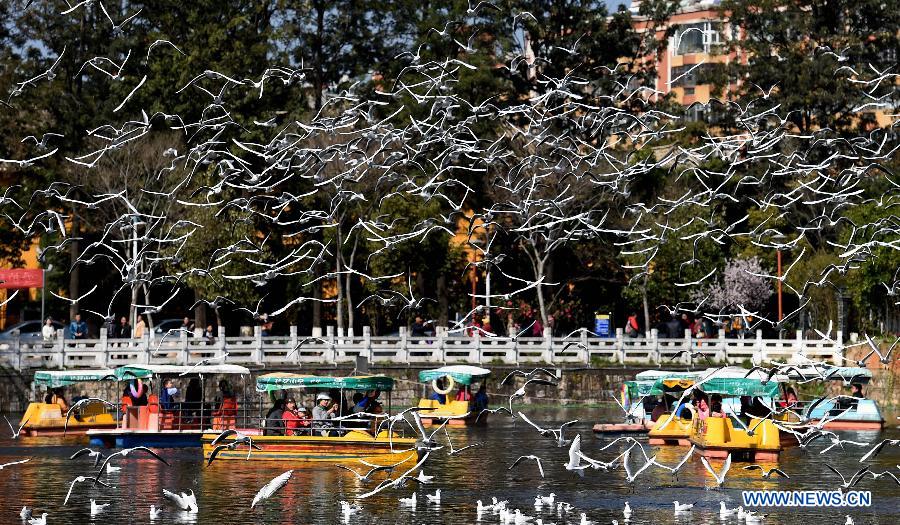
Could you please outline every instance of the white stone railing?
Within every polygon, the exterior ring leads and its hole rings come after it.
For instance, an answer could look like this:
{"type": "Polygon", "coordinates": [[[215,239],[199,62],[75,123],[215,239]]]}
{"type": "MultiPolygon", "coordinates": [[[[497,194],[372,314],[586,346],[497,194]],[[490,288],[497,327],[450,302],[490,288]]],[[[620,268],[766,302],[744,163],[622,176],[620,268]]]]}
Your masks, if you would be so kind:
{"type": "Polygon", "coordinates": [[[53,342],[30,338],[0,340],[0,363],[19,369],[52,368],[109,368],[133,363],[156,364],[193,364],[228,353],[224,362],[251,366],[276,368],[309,365],[330,365],[355,362],[358,356],[367,358],[370,363],[417,364],[441,364],[464,363],[472,364],[619,365],[627,364],[661,366],[672,364],[706,366],[707,358],[693,357],[685,351],[702,352],[711,362],[734,364],[797,360],[801,355],[810,359],[842,364],[842,345],[826,340],[804,340],[799,331],[794,339],[763,339],[760,331],[752,338],[727,339],[723,336],[710,339],[693,339],[687,330],[684,338],[659,338],[653,329],[649,337],[633,338],[624,337],[620,329],[613,338],[582,337],[521,337],[516,340],[447,334],[445,329],[440,329],[435,337],[411,337],[402,329],[399,336],[371,336],[366,329],[363,335],[338,334],[330,327],[320,340],[305,340],[292,326],[288,336],[262,336],[258,328],[250,337],[225,337],[222,329],[214,342],[180,333],[176,336],[135,339],[108,339],[104,328],[99,339],[62,339],[62,330],[53,342]]]}

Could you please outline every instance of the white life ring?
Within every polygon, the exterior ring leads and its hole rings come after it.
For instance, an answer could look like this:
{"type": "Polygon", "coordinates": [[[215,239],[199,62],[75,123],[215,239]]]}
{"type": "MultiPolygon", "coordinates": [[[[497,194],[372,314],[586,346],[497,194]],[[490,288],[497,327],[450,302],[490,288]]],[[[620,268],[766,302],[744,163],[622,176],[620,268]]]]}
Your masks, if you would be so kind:
{"type": "Polygon", "coordinates": [[[447,375],[443,377],[447,380],[447,385],[445,389],[440,389],[438,386],[438,381],[442,378],[437,378],[432,381],[432,386],[435,392],[441,395],[445,395],[449,393],[455,387],[455,382],[452,376],[447,375]]]}

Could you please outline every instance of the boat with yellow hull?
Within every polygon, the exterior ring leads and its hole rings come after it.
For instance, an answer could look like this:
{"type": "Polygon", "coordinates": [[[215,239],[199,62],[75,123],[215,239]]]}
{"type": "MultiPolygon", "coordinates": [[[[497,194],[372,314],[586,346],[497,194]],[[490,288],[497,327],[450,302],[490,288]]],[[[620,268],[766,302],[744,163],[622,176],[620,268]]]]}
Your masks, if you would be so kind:
{"type": "Polygon", "coordinates": [[[23,428],[23,432],[30,436],[41,436],[71,434],[82,434],[93,429],[116,428],[117,422],[113,414],[106,412],[104,404],[93,404],[84,408],[77,417],[71,417],[67,425],[65,415],[58,404],[38,403],[30,403],[23,416],[22,420],[27,422],[23,428]]]}
{"type": "MultiPolygon", "coordinates": [[[[254,449],[249,457],[250,461],[328,462],[352,461],[356,462],[365,461],[374,465],[384,466],[408,462],[414,463],[417,459],[416,439],[411,438],[389,437],[388,431],[381,431],[375,438],[368,430],[351,430],[340,436],[303,435],[297,436],[253,436],[253,443],[259,446],[261,450],[254,449]]],[[[248,460],[246,448],[231,450],[223,449],[216,455],[215,460],[248,460]]],[[[204,458],[208,460],[215,447],[211,443],[220,433],[211,432],[201,435],[204,458]]]]}
{"type": "Polygon", "coordinates": [[[306,419],[296,426],[274,426],[269,416],[253,425],[249,421],[239,422],[234,428],[242,434],[250,436],[255,446],[249,455],[247,446],[221,448],[230,442],[227,435],[214,445],[214,441],[222,434],[221,430],[205,430],[200,437],[204,459],[208,461],[215,451],[214,461],[223,460],[296,462],[363,462],[381,466],[392,465],[418,461],[417,439],[403,436],[398,425],[392,430],[385,422],[385,418],[390,412],[390,395],[395,382],[393,378],[381,375],[338,377],[285,373],[271,373],[257,377],[255,391],[266,394],[276,402],[288,399],[296,405],[303,406],[303,397],[315,394],[315,400],[339,401],[344,398],[345,392],[358,392],[361,399],[350,414],[333,417],[327,420],[306,419]],[[388,392],[388,406],[386,411],[377,400],[380,392],[388,392]],[[280,400],[276,394],[283,396],[280,400]]]}
{"type": "Polygon", "coordinates": [[[450,365],[435,369],[424,370],[419,373],[419,380],[423,383],[431,382],[432,387],[436,395],[427,398],[423,395],[417,406],[422,409],[420,413],[422,423],[426,426],[445,423],[449,426],[466,426],[487,423],[489,413],[481,413],[484,406],[480,406],[477,397],[471,394],[471,385],[476,382],[481,382],[482,386],[485,380],[492,372],[488,369],[467,365],[450,365]],[[448,398],[454,388],[458,386],[460,400],[448,398]],[[443,401],[433,397],[443,397],[443,401]]]}
{"type": "Polygon", "coordinates": [[[650,445],[672,445],[689,446],[692,426],[692,420],[679,417],[672,417],[670,422],[669,417],[665,416],[658,419],[648,433],[650,445]]]}
{"type": "MultiPolygon", "coordinates": [[[[782,436],[774,421],[770,419],[746,416],[735,410],[724,409],[725,416],[694,417],[691,424],[690,443],[696,446],[699,453],[707,457],[724,458],[731,454],[734,461],[777,461],[782,448],[782,436]]],[[[714,373],[707,379],[698,382],[697,388],[708,396],[721,395],[723,407],[730,400],[743,398],[748,401],[755,399],[772,401],[780,395],[778,381],[771,378],[762,378],[757,374],[749,373],[741,369],[724,369],[714,373]]]]}
{"type": "Polygon", "coordinates": [[[742,426],[735,427],[732,418],[711,417],[701,421],[696,419],[691,427],[690,443],[696,445],[700,453],[707,457],[724,458],[731,454],[734,461],[742,460],[758,462],[769,461],[777,461],[782,448],[780,431],[772,420],[764,420],[751,423],[754,434],[750,435],[742,426]]]}
{"type": "MultiPolygon", "coordinates": [[[[108,412],[105,405],[98,403],[89,404],[75,411],[66,424],[66,414],[58,403],[31,402],[20,420],[24,423],[23,434],[31,436],[41,436],[71,434],[82,434],[92,429],[115,428],[117,424],[116,416],[108,412]]],[[[42,387],[59,392],[61,397],[61,389],[89,382],[99,383],[108,381],[112,385],[115,380],[114,371],[109,369],[99,370],[40,370],[35,373],[34,380],[35,389],[42,387]]]]}

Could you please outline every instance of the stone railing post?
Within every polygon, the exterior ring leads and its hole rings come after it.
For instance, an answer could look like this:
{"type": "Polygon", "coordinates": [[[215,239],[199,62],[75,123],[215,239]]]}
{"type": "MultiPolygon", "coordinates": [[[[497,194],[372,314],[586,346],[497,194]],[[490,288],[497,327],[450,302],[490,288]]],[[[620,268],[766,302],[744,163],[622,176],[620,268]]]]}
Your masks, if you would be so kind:
{"type": "Polygon", "coordinates": [[[758,356],[758,359],[760,363],[768,359],[766,348],[765,344],[763,340],[763,334],[761,330],[757,330],[755,336],[754,351],[754,355],[758,356]]]}
{"type": "Polygon", "coordinates": [[[190,354],[188,344],[188,333],[182,330],[179,334],[179,339],[181,347],[178,353],[180,362],[176,363],[177,364],[186,365],[190,364],[190,354]]]}
{"type": "Polygon", "coordinates": [[[65,338],[64,340],[65,332],[63,329],[57,330],[57,338],[56,342],[54,346],[54,356],[53,358],[55,363],[58,362],[61,369],[63,361],[62,356],[64,355],[65,347],[65,338]]]}
{"type": "Polygon", "coordinates": [[[337,356],[337,346],[338,342],[335,333],[335,326],[329,324],[326,328],[326,336],[325,338],[329,343],[323,353],[323,361],[330,364],[336,364],[337,356]]]}
{"type": "Polygon", "coordinates": [[[544,348],[543,353],[544,354],[543,359],[547,364],[553,365],[554,361],[554,356],[553,339],[552,335],[548,329],[545,329],[543,336],[543,344],[544,348]]]}
{"type": "Polygon", "coordinates": [[[654,354],[659,354],[661,346],[659,340],[658,329],[651,329],[649,333],[649,343],[647,346],[647,352],[648,356],[654,354]]]}
{"type": "Polygon", "coordinates": [[[836,366],[840,366],[843,361],[845,356],[843,342],[843,335],[842,331],[836,331],[835,342],[831,344],[832,348],[832,361],[836,366]]]}
{"type": "MultiPolygon", "coordinates": [[[[690,352],[694,351],[693,345],[695,340],[692,337],[691,331],[689,328],[684,330],[684,342],[683,344],[686,350],[690,352]]],[[[658,359],[657,364],[661,363],[658,359]]]]}
{"type": "MultiPolygon", "coordinates": [[[[109,343],[108,342],[108,331],[106,327],[101,327],[99,334],[99,350],[101,353],[100,363],[97,363],[100,368],[105,368],[108,360],[109,343]]],[[[95,351],[97,350],[95,347],[95,351]]]]}
{"type": "Polygon", "coordinates": [[[262,327],[256,324],[253,328],[254,332],[253,333],[254,340],[251,349],[249,359],[250,363],[260,363],[263,361],[262,340],[262,327]]]}
{"type": "Polygon", "coordinates": [[[715,349],[717,353],[721,351],[727,355],[728,350],[727,349],[727,345],[724,328],[720,328],[717,335],[716,345],[716,349],[715,349]]]}
{"type": "Polygon", "coordinates": [[[401,357],[405,363],[410,364],[410,357],[407,328],[404,325],[399,328],[399,337],[400,337],[398,353],[398,357],[401,357]],[[405,356],[401,355],[405,353],[405,356]]]}
{"type": "Polygon", "coordinates": [[[370,362],[372,362],[372,354],[371,331],[371,327],[367,325],[362,327],[362,338],[363,336],[362,348],[359,354],[363,356],[370,362]]]}
{"type": "Polygon", "coordinates": [[[579,353],[582,353],[581,363],[582,361],[585,365],[590,363],[590,353],[588,349],[588,337],[586,331],[582,331],[580,335],[580,345],[578,348],[579,353]]]}
{"type": "Polygon", "coordinates": [[[216,346],[218,350],[223,355],[227,350],[226,331],[224,325],[217,325],[216,340],[216,346]]]}
{"type": "Polygon", "coordinates": [[[616,328],[616,338],[614,350],[615,358],[617,360],[621,359],[624,354],[624,330],[621,328],[616,328]]]}

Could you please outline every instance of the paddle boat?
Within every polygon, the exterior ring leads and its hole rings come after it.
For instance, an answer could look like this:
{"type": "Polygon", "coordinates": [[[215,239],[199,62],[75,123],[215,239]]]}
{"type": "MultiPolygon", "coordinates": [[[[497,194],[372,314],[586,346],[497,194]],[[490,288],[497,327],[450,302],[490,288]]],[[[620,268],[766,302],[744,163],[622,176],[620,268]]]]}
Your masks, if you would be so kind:
{"type": "Polygon", "coordinates": [[[771,418],[751,419],[743,420],[740,410],[740,399],[771,402],[779,396],[779,382],[775,380],[766,380],[753,374],[749,377],[745,377],[746,369],[719,370],[712,378],[704,381],[696,388],[709,396],[717,395],[722,397],[722,416],[696,417],[691,419],[689,442],[697,447],[697,451],[706,457],[724,458],[731,454],[734,461],[777,461],[782,447],[780,431],[771,418]],[[733,409],[736,399],[738,410],[733,409]]]}
{"type": "Polygon", "coordinates": [[[702,371],[683,371],[677,372],[671,371],[649,370],[636,375],[636,380],[649,382],[651,385],[646,395],[662,396],[662,404],[657,403],[656,421],[652,421],[654,414],[650,414],[649,445],[673,445],[688,446],[689,442],[691,419],[687,418],[687,414],[679,413],[673,416],[669,417],[679,407],[673,406],[684,390],[692,387],[696,379],[702,376],[702,371]]]}
{"type": "Polygon", "coordinates": [[[486,412],[482,414],[482,410],[487,407],[486,397],[479,401],[484,389],[480,388],[476,393],[472,393],[472,383],[478,383],[484,388],[486,378],[491,374],[491,370],[469,365],[450,365],[434,369],[424,370],[419,373],[419,380],[423,383],[430,383],[434,392],[430,397],[425,397],[425,391],[417,406],[422,409],[422,421],[424,425],[440,424],[446,421],[449,426],[465,426],[486,423],[490,414],[486,412]],[[456,386],[457,396],[451,397],[452,392],[456,386]]]}
{"type": "MultiPolygon", "coordinates": [[[[213,444],[222,432],[214,430],[205,431],[201,437],[204,457],[208,462],[211,455],[215,454],[214,460],[312,462],[363,461],[380,466],[415,461],[418,457],[415,438],[403,437],[398,426],[391,430],[387,423],[377,424],[385,418],[372,417],[366,414],[342,414],[338,411],[337,418],[326,421],[308,420],[309,426],[289,429],[266,427],[266,419],[258,419],[254,427],[240,428],[239,432],[252,438],[255,447],[248,456],[248,447],[244,445],[216,449],[221,444],[227,445],[234,441],[226,437],[213,444]]],[[[277,401],[276,392],[286,396],[287,391],[296,391],[295,398],[302,401],[304,395],[312,399],[324,397],[329,399],[335,395],[344,400],[345,392],[387,392],[388,396],[386,414],[390,414],[390,395],[395,383],[394,379],[382,375],[367,376],[333,377],[283,373],[272,373],[257,377],[256,390],[277,401]]],[[[379,404],[375,411],[384,410],[379,404]]]]}
{"type": "MultiPolygon", "coordinates": [[[[823,428],[829,430],[881,430],[884,423],[882,414],[875,400],[863,398],[851,399],[826,400],[816,405],[801,406],[803,417],[815,424],[828,417],[823,428]]],[[[796,370],[792,369],[788,375],[789,380],[806,380],[816,376],[825,377],[829,381],[842,381],[846,386],[859,385],[861,391],[863,385],[867,385],[873,377],[871,371],[865,368],[853,367],[818,367],[814,369],[810,367],[804,367],[796,370]]]]}
{"type": "Polygon", "coordinates": [[[248,368],[230,364],[184,366],[170,365],[133,364],[120,367],[113,372],[120,383],[125,385],[120,407],[122,415],[117,426],[110,429],[92,429],[87,432],[91,445],[122,448],[141,446],[165,448],[200,447],[202,434],[208,429],[219,430],[234,428],[240,415],[248,414],[248,407],[240,402],[244,400],[245,380],[251,374],[248,368]],[[174,394],[162,391],[168,378],[183,386],[174,394]],[[236,393],[229,381],[236,377],[243,385],[236,393]],[[210,387],[210,377],[220,379],[210,387]]]}
{"type": "Polygon", "coordinates": [[[593,426],[593,432],[600,434],[645,433],[652,429],[653,423],[650,412],[645,411],[644,398],[652,395],[655,402],[657,393],[653,393],[653,388],[656,380],[648,380],[625,381],[622,385],[620,393],[621,401],[616,400],[618,405],[625,411],[623,422],[613,423],[598,423],[593,426]]]}
{"type": "MultiPolygon", "coordinates": [[[[66,425],[66,413],[60,403],[30,402],[22,417],[23,433],[32,436],[40,436],[70,434],[82,434],[91,429],[114,428],[117,424],[116,415],[108,411],[106,406],[100,403],[94,403],[78,409],[72,415],[66,425]]],[[[38,370],[34,376],[33,389],[37,395],[38,388],[47,388],[49,397],[51,391],[88,383],[115,385],[114,371],[110,369],[98,370],[38,370]]],[[[79,395],[70,400],[69,406],[77,400],[79,395]]]]}

